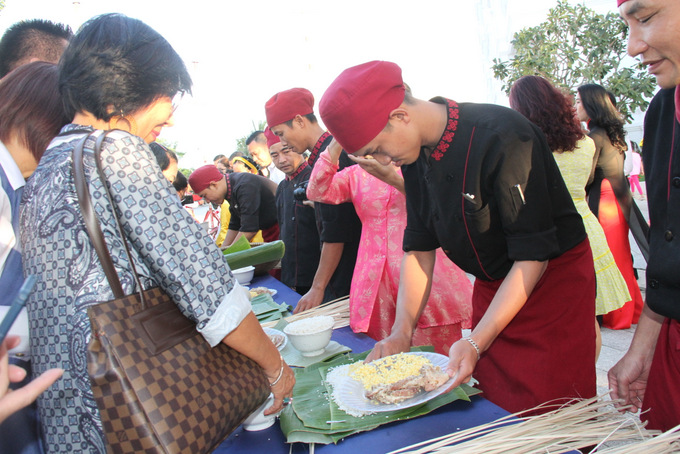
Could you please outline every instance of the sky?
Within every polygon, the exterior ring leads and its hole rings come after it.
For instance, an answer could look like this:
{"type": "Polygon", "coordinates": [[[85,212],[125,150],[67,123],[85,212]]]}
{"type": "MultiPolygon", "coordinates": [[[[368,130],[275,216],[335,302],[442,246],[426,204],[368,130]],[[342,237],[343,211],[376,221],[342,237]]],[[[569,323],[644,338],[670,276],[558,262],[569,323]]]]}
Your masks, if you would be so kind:
{"type": "MultiPolygon", "coordinates": [[[[193,96],[185,96],[175,114],[175,127],[164,129],[160,138],[177,144],[177,150],[184,153],[179,167],[196,168],[221,153],[229,156],[236,148],[236,139],[248,135],[264,118],[264,104],[276,92],[295,87],[305,87],[315,95],[317,107],[324,90],[343,69],[371,60],[389,60],[401,65],[404,79],[419,99],[442,95],[463,102],[491,102],[507,105],[507,99],[492,76],[492,57],[509,58],[509,42],[514,32],[540,23],[558,0],[423,0],[419,2],[400,0],[299,0],[288,2],[274,0],[244,1],[222,0],[6,0],[0,15],[0,32],[21,19],[41,18],[69,24],[75,30],[89,18],[106,12],[118,12],[143,20],[166,38],[184,60],[193,79],[193,96]]],[[[615,0],[585,0],[585,4],[600,13],[616,10],[615,0]]]]}

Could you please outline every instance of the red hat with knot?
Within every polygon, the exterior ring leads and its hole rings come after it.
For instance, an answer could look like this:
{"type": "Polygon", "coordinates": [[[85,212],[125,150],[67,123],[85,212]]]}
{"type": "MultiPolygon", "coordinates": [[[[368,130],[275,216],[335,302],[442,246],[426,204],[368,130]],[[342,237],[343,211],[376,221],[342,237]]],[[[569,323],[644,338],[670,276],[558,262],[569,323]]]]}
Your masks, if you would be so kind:
{"type": "Polygon", "coordinates": [[[302,88],[294,88],[275,94],[265,105],[265,110],[267,122],[270,127],[275,126],[293,119],[298,115],[305,115],[313,113],[314,102],[314,98],[312,94],[309,90],[302,88]]]}
{"type": "Polygon", "coordinates": [[[389,121],[390,112],[401,105],[404,99],[405,91],[400,67],[394,63],[383,61],[373,61],[344,70],[333,82],[320,99],[319,112],[325,125],[336,140],[348,153],[353,153],[365,146],[383,130],[389,121]]]}
{"type": "Polygon", "coordinates": [[[264,132],[265,136],[267,140],[267,146],[270,147],[276,143],[280,143],[280,137],[274,134],[268,126],[267,126],[264,132]]]}
{"type": "Polygon", "coordinates": [[[212,164],[201,167],[192,172],[188,180],[193,191],[197,194],[209,187],[210,183],[223,179],[225,176],[221,173],[219,171],[215,165],[212,164]]]}

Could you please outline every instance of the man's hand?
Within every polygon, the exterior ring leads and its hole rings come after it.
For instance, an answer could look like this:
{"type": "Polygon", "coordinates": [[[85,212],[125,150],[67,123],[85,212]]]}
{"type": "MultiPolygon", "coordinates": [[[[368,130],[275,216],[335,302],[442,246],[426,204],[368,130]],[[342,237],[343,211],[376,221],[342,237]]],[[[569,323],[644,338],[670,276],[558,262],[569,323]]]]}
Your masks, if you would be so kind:
{"type": "Polygon", "coordinates": [[[453,389],[463,383],[467,383],[472,377],[473,372],[478,360],[476,349],[466,340],[460,339],[451,346],[449,353],[449,361],[446,372],[454,379],[452,384],[447,392],[453,389]]]}
{"type": "Polygon", "coordinates": [[[311,288],[306,294],[301,297],[296,306],[293,312],[295,314],[319,306],[323,300],[324,295],[324,291],[311,288]]]}
{"type": "Polygon", "coordinates": [[[397,167],[391,163],[383,164],[369,156],[365,157],[357,157],[352,155],[348,155],[350,159],[356,163],[367,172],[384,182],[394,187],[404,194],[404,181],[402,175],[398,173],[397,167]]]}
{"type": "Polygon", "coordinates": [[[622,412],[627,411],[635,412],[641,408],[644,397],[651,364],[652,358],[637,357],[629,352],[614,366],[609,370],[608,374],[609,386],[611,390],[611,397],[614,402],[616,407],[622,412]],[[618,398],[624,402],[617,402],[618,398]]]}
{"type": "Polygon", "coordinates": [[[399,353],[411,351],[410,350],[411,339],[407,336],[394,333],[375,344],[373,349],[366,358],[365,362],[369,362],[388,356],[399,353]]]}

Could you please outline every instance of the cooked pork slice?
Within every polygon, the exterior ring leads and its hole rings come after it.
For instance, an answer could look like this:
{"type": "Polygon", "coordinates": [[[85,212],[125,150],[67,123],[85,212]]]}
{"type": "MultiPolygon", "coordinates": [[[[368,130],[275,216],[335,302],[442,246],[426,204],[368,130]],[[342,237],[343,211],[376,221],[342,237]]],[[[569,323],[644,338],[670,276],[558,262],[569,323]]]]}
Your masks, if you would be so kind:
{"type": "Polygon", "coordinates": [[[448,375],[442,371],[439,367],[435,367],[428,363],[422,367],[419,375],[413,375],[397,382],[391,385],[380,384],[373,387],[365,394],[367,398],[384,404],[392,404],[399,403],[405,400],[413,397],[423,391],[428,392],[436,389],[443,384],[449,379],[448,375]]]}
{"type": "Polygon", "coordinates": [[[437,389],[449,380],[449,376],[446,372],[442,371],[440,367],[435,367],[431,365],[425,365],[422,370],[423,374],[424,382],[424,388],[425,392],[428,392],[437,389]]]}

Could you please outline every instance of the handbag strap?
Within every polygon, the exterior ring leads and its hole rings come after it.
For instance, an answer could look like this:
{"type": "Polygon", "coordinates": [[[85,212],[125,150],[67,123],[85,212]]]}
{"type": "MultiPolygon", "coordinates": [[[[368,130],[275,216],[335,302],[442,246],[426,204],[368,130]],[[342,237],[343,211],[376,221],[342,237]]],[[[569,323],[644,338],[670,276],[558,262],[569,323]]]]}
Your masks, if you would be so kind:
{"type": "MultiPolygon", "coordinates": [[[[83,156],[85,143],[92,133],[79,141],[73,151],[73,168],[75,185],[79,204],[90,239],[96,251],[115,298],[121,298],[126,296],[123,290],[98,220],[92,205],[87,181],[85,175],[83,156]]],[[[141,283],[129,249],[119,217],[116,211],[112,196],[105,177],[100,157],[102,143],[110,131],[106,131],[97,137],[93,153],[97,171],[110,205],[113,216],[116,222],[116,226],[129,261],[140,296],[142,309],[146,309],[146,304],[141,283]]]]}

